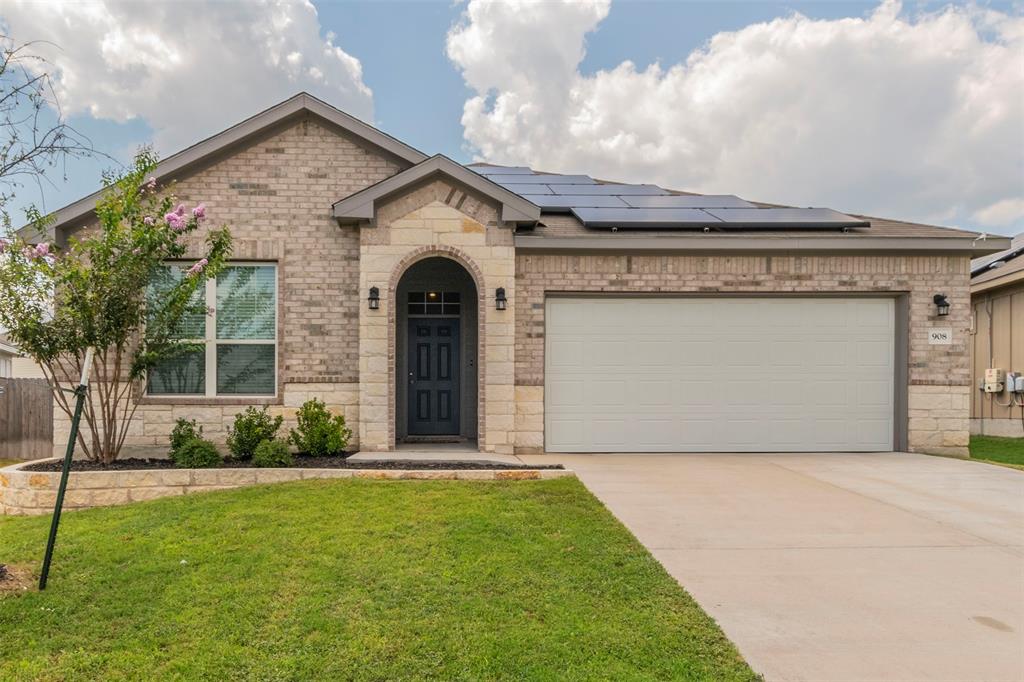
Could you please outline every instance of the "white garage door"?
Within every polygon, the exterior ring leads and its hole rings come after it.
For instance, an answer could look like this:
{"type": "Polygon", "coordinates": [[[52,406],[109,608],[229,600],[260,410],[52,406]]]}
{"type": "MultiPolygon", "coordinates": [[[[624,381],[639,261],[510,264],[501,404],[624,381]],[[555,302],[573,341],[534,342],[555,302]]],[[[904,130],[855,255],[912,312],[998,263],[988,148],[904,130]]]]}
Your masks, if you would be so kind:
{"type": "Polygon", "coordinates": [[[546,303],[545,446],[551,452],[663,452],[880,451],[892,449],[894,410],[894,300],[877,298],[691,298],[555,297],[546,303]]]}

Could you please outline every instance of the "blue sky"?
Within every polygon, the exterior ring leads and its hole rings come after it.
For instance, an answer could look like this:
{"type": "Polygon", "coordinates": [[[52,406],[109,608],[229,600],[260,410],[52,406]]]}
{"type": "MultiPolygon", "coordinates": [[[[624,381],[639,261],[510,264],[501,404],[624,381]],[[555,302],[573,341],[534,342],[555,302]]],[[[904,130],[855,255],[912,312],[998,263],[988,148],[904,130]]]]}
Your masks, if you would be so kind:
{"type": "MultiPolygon", "coordinates": [[[[582,3],[547,7],[531,19],[521,11],[470,14],[471,2],[316,2],[315,14],[252,3],[221,3],[215,9],[239,24],[264,25],[263,13],[301,15],[290,35],[307,64],[354,84],[339,88],[270,66],[252,73],[230,56],[230,35],[219,52],[216,32],[199,49],[206,62],[202,70],[162,73],[163,64],[110,55],[110,37],[94,36],[74,17],[75,3],[32,4],[16,0],[0,11],[15,40],[52,39],[62,50],[49,56],[68,82],[97,80],[95,96],[69,85],[60,93],[73,125],[92,139],[97,147],[123,163],[140,144],[154,143],[163,156],[226,127],[296,91],[306,88],[427,153],[441,152],[463,162],[482,156],[498,162],[520,162],[564,172],[581,171],[611,179],[648,180],[679,189],[733,192],[754,199],[816,204],[1005,233],[1024,230],[1022,138],[1008,124],[966,143],[957,132],[985,113],[958,110],[951,83],[985,77],[979,65],[1003,53],[1012,62],[1004,81],[984,84],[1005,96],[1013,116],[1024,95],[1013,75],[1024,62],[1019,38],[997,37],[998,26],[1021,20],[1020,6],[1010,2],[952,7],[944,3],[904,3],[890,19],[906,37],[889,46],[882,38],[881,11],[875,2],[654,2],[623,0],[581,11],[582,3]],[[968,25],[974,34],[922,67],[900,72],[922,52],[912,41],[932,42],[944,30],[961,37],[968,25]],[[361,72],[339,62],[317,63],[316,42],[326,42],[358,62],[361,72]],[[885,53],[891,67],[843,58],[858,51],[885,53]],[[914,140],[917,125],[907,120],[939,110],[934,122],[921,121],[929,139],[914,140]],[[706,107],[692,93],[735,87],[706,107]],[[501,99],[510,105],[535,104],[533,115],[499,112],[501,99]],[[714,121],[732,116],[730,98],[748,115],[716,130],[714,121]],[[885,111],[910,86],[922,91],[890,114],[885,111]],[[618,119],[580,127],[577,121],[596,114],[618,119]],[[766,127],[764,122],[804,117],[798,125],[766,127]],[[465,123],[463,111],[475,97],[483,104],[465,123]],[[856,133],[863,127],[866,141],[877,138],[878,150],[867,149],[856,133]],[[473,35],[492,35],[492,43],[474,47],[473,35]],[[817,103],[787,110],[795,96],[817,103]],[[1019,145],[1009,156],[988,152],[993,149],[1019,145]],[[807,53],[779,45],[810,44],[807,53]],[[896,131],[892,142],[871,131],[896,131]],[[696,64],[686,62],[699,49],[705,54],[696,64]],[[154,108],[150,101],[165,97],[166,108],[154,108]],[[844,26],[842,18],[858,18],[862,24],[844,26]],[[777,60],[782,71],[761,73],[777,60]],[[74,29],[52,30],[63,19],[74,29]],[[590,93],[571,100],[564,92],[590,93]],[[814,65],[831,59],[818,74],[814,65]],[[916,110],[914,99],[930,102],[916,110]]],[[[26,187],[12,206],[16,221],[27,202],[42,203],[51,211],[97,188],[105,160],[71,162],[67,182],[56,176],[42,196],[26,187]]],[[[173,5],[127,6],[103,2],[103,32],[124,22],[120,40],[141,25],[190,27],[175,19],[173,5]]],[[[238,43],[253,46],[252,62],[279,48],[256,45],[260,37],[238,43]]],[[[177,5],[199,11],[203,1],[177,5]]]]}

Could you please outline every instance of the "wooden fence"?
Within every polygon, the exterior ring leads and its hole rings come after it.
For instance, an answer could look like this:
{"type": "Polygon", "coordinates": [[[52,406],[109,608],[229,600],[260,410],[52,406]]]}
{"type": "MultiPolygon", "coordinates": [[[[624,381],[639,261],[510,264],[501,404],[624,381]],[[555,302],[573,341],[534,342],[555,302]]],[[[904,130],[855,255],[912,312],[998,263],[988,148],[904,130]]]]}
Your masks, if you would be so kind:
{"type": "Polygon", "coordinates": [[[13,459],[28,460],[52,456],[53,426],[53,401],[49,386],[45,379],[20,379],[0,378],[0,459],[13,459]]]}

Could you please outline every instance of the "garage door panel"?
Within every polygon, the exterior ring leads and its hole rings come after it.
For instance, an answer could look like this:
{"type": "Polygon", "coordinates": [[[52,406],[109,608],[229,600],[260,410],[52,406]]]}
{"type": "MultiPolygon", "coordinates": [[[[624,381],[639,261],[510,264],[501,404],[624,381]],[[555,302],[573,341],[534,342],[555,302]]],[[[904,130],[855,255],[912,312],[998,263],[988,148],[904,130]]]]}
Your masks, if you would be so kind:
{"type": "Polygon", "coordinates": [[[622,400],[622,396],[628,389],[627,382],[623,380],[592,380],[586,388],[590,394],[590,399],[591,405],[600,408],[605,406],[614,408],[621,404],[622,400]]]}
{"type": "Polygon", "coordinates": [[[758,451],[889,450],[893,445],[894,303],[891,299],[725,298],[565,298],[548,300],[546,327],[546,447],[553,451],[758,451]]]}
{"type": "Polygon", "coordinates": [[[722,345],[721,362],[736,367],[755,367],[759,365],[759,356],[764,350],[762,345],[756,341],[743,341],[728,339],[721,340],[722,345]]]}
{"type": "Polygon", "coordinates": [[[555,381],[550,383],[547,392],[549,395],[549,402],[552,407],[573,407],[584,409],[587,407],[584,401],[584,383],[581,379],[574,381],[555,381]]]}
{"type": "Polygon", "coordinates": [[[876,341],[862,340],[856,344],[858,364],[862,366],[890,367],[892,360],[891,355],[892,349],[890,344],[883,341],[876,341]]]}

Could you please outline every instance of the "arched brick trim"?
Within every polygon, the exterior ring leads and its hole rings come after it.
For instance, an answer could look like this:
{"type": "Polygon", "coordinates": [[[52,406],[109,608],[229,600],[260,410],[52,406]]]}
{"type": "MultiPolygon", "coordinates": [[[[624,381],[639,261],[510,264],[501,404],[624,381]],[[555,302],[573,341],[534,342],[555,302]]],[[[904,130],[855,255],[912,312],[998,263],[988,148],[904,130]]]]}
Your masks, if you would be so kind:
{"type": "Polygon", "coordinates": [[[477,355],[477,437],[478,447],[485,442],[486,390],[486,364],[485,359],[486,337],[486,288],[483,273],[475,262],[463,250],[445,245],[419,247],[406,254],[393,270],[388,285],[388,403],[389,424],[388,429],[389,444],[395,445],[396,439],[396,362],[397,287],[402,277],[410,267],[419,261],[434,257],[443,257],[458,263],[472,276],[477,292],[478,316],[477,355]]]}

